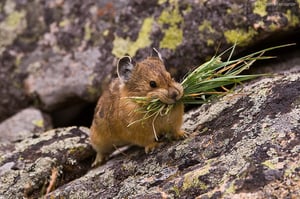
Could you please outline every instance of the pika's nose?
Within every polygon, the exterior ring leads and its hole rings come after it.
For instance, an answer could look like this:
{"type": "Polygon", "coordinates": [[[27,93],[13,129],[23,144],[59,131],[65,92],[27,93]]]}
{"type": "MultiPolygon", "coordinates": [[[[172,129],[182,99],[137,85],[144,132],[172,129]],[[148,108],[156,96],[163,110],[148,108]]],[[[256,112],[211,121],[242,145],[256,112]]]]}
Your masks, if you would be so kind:
{"type": "Polygon", "coordinates": [[[177,100],[178,95],[179,97],[179,93],[176,89],[172,89],[169,94],[170,98],[176,100],[177,100]]]}

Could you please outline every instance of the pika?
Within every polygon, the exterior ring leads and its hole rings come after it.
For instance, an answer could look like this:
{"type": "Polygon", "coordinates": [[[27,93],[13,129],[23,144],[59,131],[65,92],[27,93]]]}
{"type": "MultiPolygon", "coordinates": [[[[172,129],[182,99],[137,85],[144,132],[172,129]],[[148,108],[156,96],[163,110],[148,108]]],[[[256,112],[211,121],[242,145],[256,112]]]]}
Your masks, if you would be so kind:
{"type": "Polygon", "coordinates": [[[159,137],[166,136],[176,139],[180,139],[186,136],[185,132],[181,130],[183,121],[184,107],[183,103],[179,101],[183,95],[183,87],[171,77],[170,73],[166,70],[160,53],[154,48],[152,54],[153,55],[140,62],[134,64],[128,55],[118,60],[118,77],[110,83],[108,90],[104,91],[102,95],[99,99],[95,110],[92,124],[90,128],[90,135],[91,145],[97,153],[96,159],[92,165],[93,167],[104,163],[112,152],[118,147],[128,145],[136,145],[144,148],[146,153],[151,152],[159,144],[155,138],[156,135],[159,137]],[[160,115],[153,121],[153,116],[142,121],[140,120],[144,117],[144,113],[138,111],[142,106],[129,97],[146,97],[150,99],[158,98],[162,102],[166,104],[173,104],[173,107],[167,115],[160,115]],[[156,134],[153,131],[153,124],[155,128],[156,134]]]}

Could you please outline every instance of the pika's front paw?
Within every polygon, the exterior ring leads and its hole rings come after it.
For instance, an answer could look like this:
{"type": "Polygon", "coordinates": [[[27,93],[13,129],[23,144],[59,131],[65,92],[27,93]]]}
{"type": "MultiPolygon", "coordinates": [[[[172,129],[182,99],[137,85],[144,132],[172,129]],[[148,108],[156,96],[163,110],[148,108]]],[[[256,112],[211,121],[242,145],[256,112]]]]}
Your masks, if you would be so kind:
{"type": "Polygon", "coordinates": [[[179,131],[173,134],[173,138],[176,140],[180,140],[184,139],[188,137],[188,133],[187,133],[184,131],[179,131]]]}
{"type": "Polygon", "coordinates": [[[156,148],[161,144],[157,142],[154,142],[150,144],[145,147],[145,153],[148,154],[154,151],[155,149],[156,148]]]}
{"type": "Polygon", "coordinates": [[[108,160],[108,156],[106,155],[102,155],[104,154],[97,153],[97,155],[94,161],[91,166],[93,168],[99,166],[103,164],[108,160]]]}

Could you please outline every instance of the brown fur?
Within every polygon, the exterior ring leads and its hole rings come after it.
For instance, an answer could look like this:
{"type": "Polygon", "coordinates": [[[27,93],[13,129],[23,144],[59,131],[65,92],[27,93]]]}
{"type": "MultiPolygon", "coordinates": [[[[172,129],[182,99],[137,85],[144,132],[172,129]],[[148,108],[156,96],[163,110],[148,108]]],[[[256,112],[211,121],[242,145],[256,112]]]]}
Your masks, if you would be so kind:
{"type": "Polygon", "coordinates": [[[156,142],[152,123],[154,118],[153,117],[143,121],[136,122],[144,117],[143,113],[138,112],[140,105],[127,97],[136,96],[158,97],[162,102],[175,105],[168,115],[156,117],[154,124],[157,136],[171,135],[172,138],[178,139],[185,136],[184,132],[180,130],[183,120],[184,107],[182,103],[176,102],[183,96],[183,89],[181,85],[173,80],[170,75],[166,70],[161,60],[155,57],[149,57],[143,61],[136,64],[132,71],[132,74],[128,81],[124,82],[119,79],[115,79],[110,85],[109,89],[103,93],[99,100],[95,110],[93,122],[91,128],[91,143],[93,147],[97,152],[97,156],[93,166],[104,163],[110,154],[114,151],[116,147],[127,145],[137,145],[145,148],[146,153],[154,149],[158,143],[156,142]],[[157,88],[152,88],[149,84],[150,81],[156,81],[157,88]],[[135,123],[129,126],[133,121],[135,123]]]}

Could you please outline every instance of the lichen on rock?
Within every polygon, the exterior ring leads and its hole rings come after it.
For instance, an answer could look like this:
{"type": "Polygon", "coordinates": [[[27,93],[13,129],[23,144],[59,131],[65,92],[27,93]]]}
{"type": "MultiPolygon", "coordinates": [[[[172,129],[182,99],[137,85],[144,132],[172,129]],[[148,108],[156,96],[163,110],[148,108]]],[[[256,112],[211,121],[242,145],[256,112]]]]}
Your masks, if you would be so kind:
{"type": "Polygon", "coordinates": [[[76,178],[85,174],[90,167],[91,161],[91,157],[94,153],[88,141],[88,134],[89,132],[87,128],[70,127],[63,129],[57,129],[46,132],[41,135],[34,138],[30,138],[16,144],[14,152],[3,154],[0,160],[0,196],[6,198],[35,197],[39,197],[46,193],[46,190],[49,183],[53,167],[58,171],[56,178],[55,185],[59,186],[76,178]]]}

